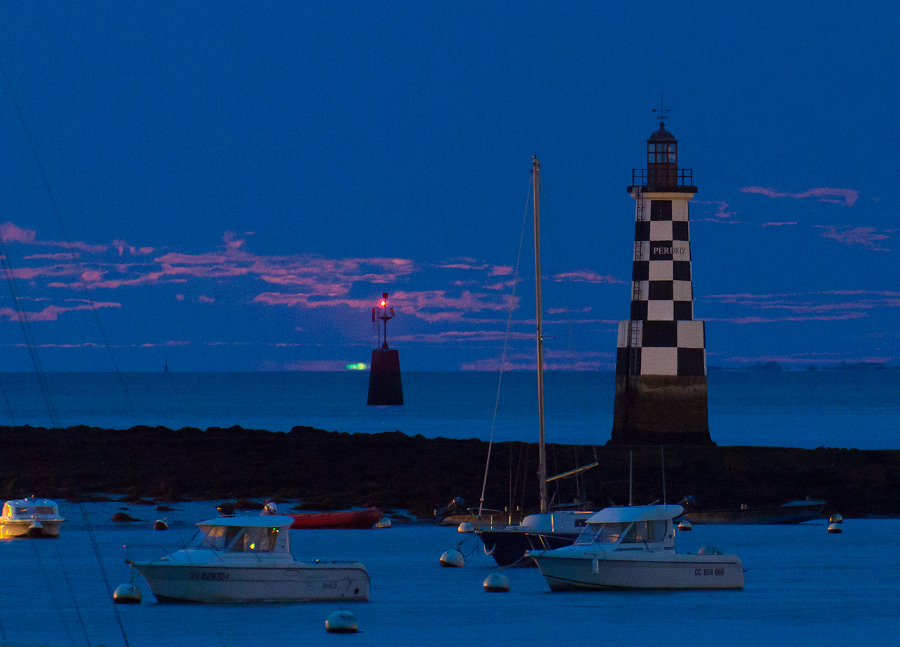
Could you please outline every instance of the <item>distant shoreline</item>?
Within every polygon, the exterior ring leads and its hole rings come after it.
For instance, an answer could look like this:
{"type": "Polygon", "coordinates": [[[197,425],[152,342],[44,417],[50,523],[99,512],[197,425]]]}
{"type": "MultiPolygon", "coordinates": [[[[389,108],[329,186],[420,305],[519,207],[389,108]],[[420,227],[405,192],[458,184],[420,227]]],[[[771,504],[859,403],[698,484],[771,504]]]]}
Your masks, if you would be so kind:
{"type": "MultiPolygon", "coordinates": [[[[889,362],[844,362],[827,364],[811,362],[803,364],[793,365],[776,362],[762,362],[748,365],[733,366],[707,365],[707,371],[746,372],[769,371],[798,372],[815,371],[899,371],[900,366],[889,362]]],[[[280,370],[190,371],[171,369],[163,371],[158,370],[102,371],[93,370],[89,371],[44,371],[44,375],[101,374],[156,374],[160,375],[173,374],[189,375],[206,374],[240,374],[317,373],[369,374],[367,370],[341,368],[340,369],[298,370],[278,369],[280,370]]],[[[433,370],[404,368],[404,373],[497,373],[497,370],[433,370]]],[[[614,367],[609,368],[580,370],[574,369],[546,369],[544,373],[615,373],[614,367]]],[[[37,374],[32,369],[0,371],[0,375],[32,375],[37,379],[37,374]]],[[[504,370],[511,373],[534,373],[533,368],[513,368],[504,370]]]]}
{"type": "MultiPolygon", "coordinates": [[[[138,426],[123,430],[78,426],[59,429],[25,426],[0,426],[0,495],[7,499],[31,495],[77,499],[97,493],[115,493],[129,497],[162,502],[270,497],[304,501],[310,510],[376,506],[385,509],[405,509],[420,517],[431,517],[434,511],[459,495],[470,505],[479,504],[489,443],[475,439],[426,438],[397,432],[351,434],[299,426],[286,433],[236,427],[200,429],[138,426]]],[[[599,466],[584,473],[578,485],[595,507],[628,503],[629,457],[633,459],[632,499],[635,505],[665,498],[672,503],[690,494],[706,509],[769,505],[807,498],[826,500],[826,513],[837,512],[846,517],[900,516],[900,450],[804,449],[777,447],[618,447],[550,444],[547,451],[551,476],[597,460],[599,466]]],[[[534,509],[537,504],[537,444],[514,441],[493,444],[484,507],[534,509]]],[[[577,498],[575,481],[559,481],[558,501],[567,502],[577,498]]]]}

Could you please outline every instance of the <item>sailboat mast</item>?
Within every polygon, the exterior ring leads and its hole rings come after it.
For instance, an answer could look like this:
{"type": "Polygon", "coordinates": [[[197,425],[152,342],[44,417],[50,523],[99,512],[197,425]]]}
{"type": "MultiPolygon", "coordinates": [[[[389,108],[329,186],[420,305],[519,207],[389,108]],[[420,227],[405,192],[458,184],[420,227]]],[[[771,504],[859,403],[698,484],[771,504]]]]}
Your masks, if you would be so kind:
{"type": "Polygon", "coordinates": [[[539,197],[539,187],[540,165],[535,154],[533,160],[534,227],[535,269],[536,309],[537,378],[539,427],[539,474],[540,496],[540,512],[545,513],[549,511],[546,467],[544,403],[542,320],[540,241],[539,197]]]}

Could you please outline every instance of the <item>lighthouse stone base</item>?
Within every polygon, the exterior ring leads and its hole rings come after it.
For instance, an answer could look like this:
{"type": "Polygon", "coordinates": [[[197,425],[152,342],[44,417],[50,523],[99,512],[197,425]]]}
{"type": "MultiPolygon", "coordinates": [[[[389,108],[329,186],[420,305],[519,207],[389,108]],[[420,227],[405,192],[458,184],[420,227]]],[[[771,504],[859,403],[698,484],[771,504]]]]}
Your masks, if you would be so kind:
{"type": "Polygon", "coordinates": [[[616,375],[616,382],[614,416],[610,445],[715,445],[708,431],[707,376],[616,375]]]}

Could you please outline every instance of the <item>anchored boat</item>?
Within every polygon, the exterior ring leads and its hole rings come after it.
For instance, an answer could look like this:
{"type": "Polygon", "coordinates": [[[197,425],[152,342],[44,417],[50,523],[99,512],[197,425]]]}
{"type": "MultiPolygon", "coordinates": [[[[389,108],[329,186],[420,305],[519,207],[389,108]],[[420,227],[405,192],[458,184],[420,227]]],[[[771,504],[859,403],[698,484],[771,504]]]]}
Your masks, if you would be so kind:
{"type": "Polygon", "coordinates": [[[10,500],[5,502],[0,517],[0,538],[29,537],[58,537],[61,525],[65,520],[60,515],[57,503],[51,500],[29,497],[22,499],[10,500]]]}
{"type": "Polygon", "coordinates": [[[223,517],[201,522],[197,533],[187,547],[154,561],[144,562],[127,561],[144,577],[158,601],[206,602],[323,601],[368,601],[370,579],[366,568],[357,561],[295,561],[290,552],[290,527],[294,520],[291,516],[223,517]]]}
{"type": "Polygon", "coordinates": [[[585,529],[573,545],[552,550],[529,551],[528,556],[534,559],[552,591],[622,589],[743,589],[744,577],[741,560],[736,555],[724,555],[712,549],[702,549],[696,554],[677,553],[675,549],[673,519],[683,514],[681,505],[646,505],[605,508],[590,518],[585,529]]]}

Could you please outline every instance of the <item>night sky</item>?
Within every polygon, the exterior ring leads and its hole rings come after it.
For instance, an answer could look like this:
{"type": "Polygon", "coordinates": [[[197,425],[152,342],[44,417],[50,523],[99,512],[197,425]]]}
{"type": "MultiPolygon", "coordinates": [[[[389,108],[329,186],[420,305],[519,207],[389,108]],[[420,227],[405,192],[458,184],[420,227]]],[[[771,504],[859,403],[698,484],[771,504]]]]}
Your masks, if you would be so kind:
{"type": "Polygon", "coordinates": [[[540,159],[546,363],[549,369],[612,370],[618,321],[629,314],[635,203],[625,190],[665,107],[667,129],[679,139],[679,166],[692,169],[698,192],[690,205],[695,318],[706,321],[708,365],[737,368],[776,360],[791,369],[861,362],[900,363],[900,243],[896,203],[900,58],[896,2],[613,3],[481,2],[158,2],[29,2],[0,4],[0,228],[7,260],[0,302],[0,370],[33,371],[29,342],[44,370],[68,371],[193,371],[258,370],[339,370],[368,358],[380,341],[370,310],[387,291],[397,317],[388,324],[388,342],[399,349],[403,370],[497,370],[512,302],[508,366],[534,368],[533,267],[529,194],[532,154],[540,159]]]}

